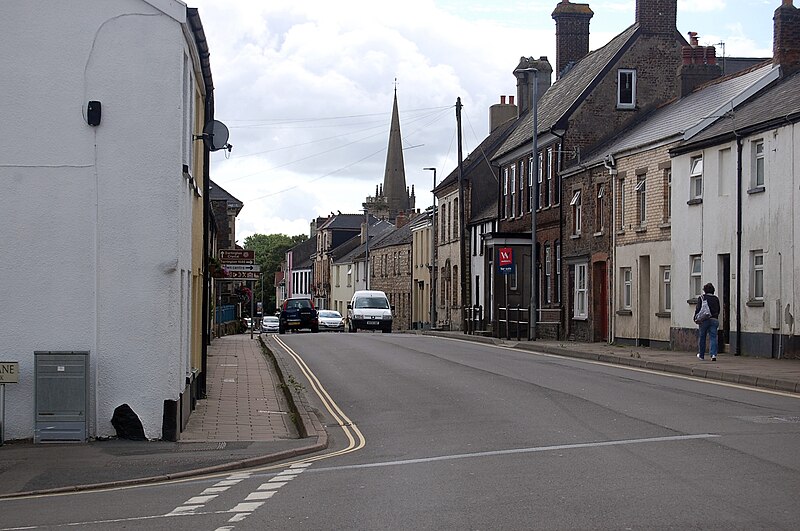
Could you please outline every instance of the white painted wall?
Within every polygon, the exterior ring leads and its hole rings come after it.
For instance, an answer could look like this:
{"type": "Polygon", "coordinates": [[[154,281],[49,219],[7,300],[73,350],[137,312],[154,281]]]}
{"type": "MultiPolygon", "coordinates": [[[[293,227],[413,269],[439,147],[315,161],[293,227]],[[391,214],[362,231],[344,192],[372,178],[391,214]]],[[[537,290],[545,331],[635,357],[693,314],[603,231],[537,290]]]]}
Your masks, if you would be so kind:
{"type": "Polygon", "coordinates": [[[127,402],[142,419],[147,437],[160,438],[164,399],[178,400],[188,368],[186,328],[191,289],[191,191],[182,174],[182,73],[186,43],[181,22],[153,5],[162,5],[167,12],[185,16],[185,7],[173,1],[126,0],[54,2],[28,0],[4,3],[0,26],[0,49],[18,51],[0,55],[0,114],[3,141],[0,145],[0,180],[5,184],[0,203],[8,227],[0,235],[3,259],[0,263],[0,321],[4,326],[0,359],[20,361],[20,383],[7,388],[6,439],[32,438],[34,427],[34,350],[90,350],[90,437],[115,435],[110,421],[115,407],[127,402]],[[102,123],[96,127],[87,126],[85,115],[88,100],[102,101],[102,123]]]}
{"type": "MultiPolygon", "coordinates": [[[[783,312],[788,304],[790,312],[796,317],[800,286],[800,255],[796,244],[800,228],[799,196],[800,180],[797,174],[800,131],[797,124],[789,124],[774,130],[744,138],[742,156],[743,178],[743,213],[741,298],[742,332],[770,334],[774,332],[789,333],[787,325],[776,314],[776,301],[780,301],[783,312]],[[765,254],[765,304],[761,306],[748,305],[751,278],[750,251],[761,248],[765,254]],[[764,192],[751,194],[752,141],[764,139],[766,158],[766,184],[764,192]],[[776,323],[782,323],[780,329],[773,329],[776,323]]],[[[695,295],[688,292],[689,255],[703,253],[703,283],[711,281],[717,288],[717,295],[722,296],[718,255],[728,253],[731,257],[731,331],[736,329],[735,311],[736,291],[736,142],[732,142],[673,158],[673,195],[672,238],[674,306],[672,320],[673,327],[687,328],[696,327],[692,321],[694,308],[685,301],[695,295]],[[689,165],[692,155],[704,155],[704,190],[702,205],[687,205],[689,165]]],[[[795,325],[794,336],[800,333],[795,325]]]]}

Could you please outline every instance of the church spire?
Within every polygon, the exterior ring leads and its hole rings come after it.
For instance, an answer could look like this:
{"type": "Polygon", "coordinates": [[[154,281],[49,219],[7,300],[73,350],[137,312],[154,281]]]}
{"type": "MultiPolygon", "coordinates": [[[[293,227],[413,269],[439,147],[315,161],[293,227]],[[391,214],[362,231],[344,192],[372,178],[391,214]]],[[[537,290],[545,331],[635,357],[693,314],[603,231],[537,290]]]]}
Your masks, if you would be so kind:
{"type": "Polygon", "coordinates": [[[402,146],[397,99],[397,89],[395,82],[394,98],[386,163],[383,189],[388,203],[389,215],[390,220],[395,219],[398,212],[408,211],[411,207],[406,186],[402,146]]]}

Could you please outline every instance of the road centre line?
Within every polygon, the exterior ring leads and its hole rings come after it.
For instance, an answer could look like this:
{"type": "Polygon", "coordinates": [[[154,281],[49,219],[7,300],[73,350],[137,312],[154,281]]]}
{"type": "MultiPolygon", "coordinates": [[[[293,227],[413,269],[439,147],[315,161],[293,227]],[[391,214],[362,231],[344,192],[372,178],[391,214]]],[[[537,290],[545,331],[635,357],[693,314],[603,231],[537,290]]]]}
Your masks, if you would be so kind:
{"type": "Polygon", "coordinates": [[[314,468],[309,472],[318,473],[345,470],[375,468],[393,466],[410,465],[453,460],[500,456],[576,449],[610,447],[629,445],[711,439],[721,437],[717,434],[694,434],[687,435],[656,437],[580,443],[500,450],[438,456],[382,462],[314,468]]]}

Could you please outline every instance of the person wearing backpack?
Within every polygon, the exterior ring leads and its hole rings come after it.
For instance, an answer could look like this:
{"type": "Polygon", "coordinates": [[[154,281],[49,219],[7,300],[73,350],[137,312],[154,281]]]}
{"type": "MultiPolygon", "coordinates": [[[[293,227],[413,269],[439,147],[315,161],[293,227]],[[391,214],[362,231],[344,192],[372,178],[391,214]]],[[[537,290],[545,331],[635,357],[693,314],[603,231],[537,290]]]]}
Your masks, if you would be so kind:
{"type": "Polygon", "coordinates": [[[703,288],[703,294],[698,298],[695,310],[694,317],[695,322],[699,325],[699,333],[697,358],[704,361],[706,348],[706,336],[709,335],[709,349],[711,357],[711,361],[716,361],[718,349],[718,339],[717,335],[719,323],[718,319],[720,311],[720,303],[718,298],[714,295],[715,289],[712,283],[706,283],[703,288]]]}

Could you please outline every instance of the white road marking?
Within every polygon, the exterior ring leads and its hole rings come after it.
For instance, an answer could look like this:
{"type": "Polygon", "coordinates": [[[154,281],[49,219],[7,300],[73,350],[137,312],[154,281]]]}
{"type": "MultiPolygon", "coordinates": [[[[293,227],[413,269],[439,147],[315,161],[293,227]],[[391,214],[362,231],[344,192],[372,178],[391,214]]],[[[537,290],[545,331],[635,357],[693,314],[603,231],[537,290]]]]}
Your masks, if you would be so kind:
{"type": "Polygon", "coordinates": [[[196,505],[200,504],[200,505],[204,504],[213,499],[217,497],[217,495],[202,495],[200,496],[193,497],[183,503],[186,505],[196,505]]]}
{"type": "Polygon", "coordinates": [[[239,479],[228,479],[217,482],[213,487],[230,486],[235,485],[241,482],[243,480],[239,479]]]}
{"type": "Polygon", "coordinates": [[[285,483],[272,482],[268,482],[259,486],[257,490],[268,490],[273,489],[275,490],[287,484],[285,483]]]}
{"type": "Polygon", "coordinates": [[[271,497],[275,494],[275,491],[256,491],[249,494],[245,499],[245,501],[265,500],[271,497]]]}
{"type": "Polygon", "coordinates": [[[245,502],[237,504],[237,506],[227,512],[232,512],[241,513],[246,512],[250,513],[262,506],[264,502],[245,502]]]}
{"type": "Polygon", "coordinates": [[[209,487],[202,491],[200,495],[215,494],[221,493],[226,491],[231,487],[209,487]]]}
{"type": "Polygon", "coordinates": [[[203,507],[203,505],[183,505],[178,507],[177,507],[170,512],[165,515],[167,516],[182,515],[186,514],[191,513],[197,509],[203,507]]]}

